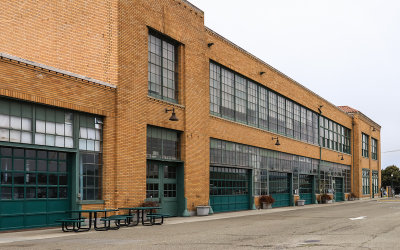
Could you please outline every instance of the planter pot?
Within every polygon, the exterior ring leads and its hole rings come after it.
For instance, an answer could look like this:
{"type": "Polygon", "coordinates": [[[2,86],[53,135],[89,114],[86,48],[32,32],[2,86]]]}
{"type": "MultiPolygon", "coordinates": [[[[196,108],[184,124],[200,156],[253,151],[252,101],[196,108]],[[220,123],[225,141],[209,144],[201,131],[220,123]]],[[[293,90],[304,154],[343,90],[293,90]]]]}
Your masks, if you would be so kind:
{"type": "Polygon", "coordinates": [[[210,207],[211,206],[198,206],[196,207],[197,211],[197,216],[205,216],[209,215],[210,207]]]}
{"type": "Polygon", "coordinates": [[[297,206],[304,206],[305,204],[305,200],[297,200],[297,206]]]}
{"type": "Polygon", "coordinates": [[[325,204],[329,204],[333,203],[333,200],[323,200],[322,203],[325,204]]]}
{"type": "Polygon", "coordinates": [[[262,209],[271,209],[272,208],[272,204],[264,202],[262,202],[262,209]]]}

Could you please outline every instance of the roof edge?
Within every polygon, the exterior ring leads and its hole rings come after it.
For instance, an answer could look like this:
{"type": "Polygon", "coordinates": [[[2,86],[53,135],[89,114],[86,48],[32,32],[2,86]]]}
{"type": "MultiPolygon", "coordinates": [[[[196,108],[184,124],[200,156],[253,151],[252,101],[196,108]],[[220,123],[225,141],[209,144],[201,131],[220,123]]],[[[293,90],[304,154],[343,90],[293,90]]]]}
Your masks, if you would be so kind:
{"type": "Polygon", "coordinates": [[[78,79],[83,80],[101,85],[112,88],[117,88],[117,86],[109,83],[98,80],[88,77],[63,70],[50,66],[45,65],[40,63],[38,63],[25,59],[2,52],[0,52],[0,58],[4,58],[22,63],[36,67],[37,67],[51,71],[65,75],[73,77],[78,79]]]}

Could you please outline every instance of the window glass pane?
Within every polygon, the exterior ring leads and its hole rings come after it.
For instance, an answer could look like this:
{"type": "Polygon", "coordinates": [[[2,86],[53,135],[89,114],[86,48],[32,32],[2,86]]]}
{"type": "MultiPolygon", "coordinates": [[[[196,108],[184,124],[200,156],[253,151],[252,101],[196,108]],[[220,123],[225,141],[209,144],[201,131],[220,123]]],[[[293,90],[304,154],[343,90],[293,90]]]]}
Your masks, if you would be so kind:
{"type": "Polygon", "coordinates": [[[35,144],[41,145],[45,145],[45,135],[43,134],[35,134],[35,144]]]}
{"type": "Polygon", "coordinates": [[[68,148],[73,148],[73,139],[70,137],[65,137],[65,147],[68,148]]]}
{"type": "Polygon", "coordinates": [[[71,138],[72,134],[72,130],[73,132],[72,125],[73,124],[65,124],[65,136],[70,136],[71,138]]]}
{"type": "Polygon", "coordinates": [[[55,137],[54,135],[50,135],[46,134],[46,145],[49,146],[54,146],[55,144],[55,137]]]}
{"type": "Polygon", "coordinates": [[[32,142],[32,133],[28,132],[22,132],[21,135],[21,143],[27,143],[31,144],[32,142]]]}
{"type": "Polygon", "coordinates": [[[29,131],[33,130],[32,129],[31,123],[31,119],[27,118],[22,118],[22,130],[29,131]]]}
{"type": "Polygon", "coordinates": [[[21,142],[21,132],[19,131],[14,130],[10,130],[10,142],[21,142]]]}
{"type": "Polygon", "coordinates": [[[46,131],[46,125],[45,121],[37,120],[36,121],[36,132],[43,133],[47,132],[46,131]]]}
{"type": "Polygon", "coordinates": [[[0,114],[0,128],[9,128],[10,117],[8,115],[0,114]]]}
{"type": "Polygon", "coordinates": [[[20,130],[21,128],[21,118],[19,117],[11,116],[10,123],[11,126],[9,126],[13,129],[17,129],[20,130]]]}
{"type": "Polygon", "coordinates": [[[59,135],[63,136],[64,134],[64,124],[60,123],[56,123],[56,134],[59,135]]]}
{"type": "Polygon", "coordinates": [[[7,129],[0,129],[0,141],[9,141],[9,130],[7,129]]]}
{"type": "Polygon", "coordinates": [[[47,120],[46,125],[46,133],[49,134],[55,134],[55,123],[53,122],[48,122],[47,120]]]}

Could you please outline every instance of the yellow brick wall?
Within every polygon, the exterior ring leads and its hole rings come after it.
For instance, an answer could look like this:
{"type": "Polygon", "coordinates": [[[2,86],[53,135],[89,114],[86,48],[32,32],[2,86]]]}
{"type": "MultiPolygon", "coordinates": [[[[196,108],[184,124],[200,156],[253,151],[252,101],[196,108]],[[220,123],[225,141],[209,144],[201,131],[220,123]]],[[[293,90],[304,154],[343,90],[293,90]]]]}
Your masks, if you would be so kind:
{"type": "Polygon", "coordinates": [[[87,1],[83,0],[72,1],[66,0],[46,0],[42,1],[32,0],[17,1],[13,0],[1,0],[0,29],[0,52],[6,53],[39,63],[51,66],[99,80],[115,84],[117,83],[117,58],[118,32],[117,28],[118,12],[118,0],[87,1]]]}

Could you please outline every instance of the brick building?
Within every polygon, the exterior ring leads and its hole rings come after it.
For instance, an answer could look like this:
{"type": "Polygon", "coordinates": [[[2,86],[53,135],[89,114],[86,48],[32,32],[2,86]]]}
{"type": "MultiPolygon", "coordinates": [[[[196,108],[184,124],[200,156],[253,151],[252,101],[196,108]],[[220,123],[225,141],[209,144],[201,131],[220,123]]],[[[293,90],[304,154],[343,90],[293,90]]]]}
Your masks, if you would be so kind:
{"type": "Polygon", "coordinates": [[[291,206],[301,197],[307,204],[316,202],[320,194],[328,193],[337,201],[345,200],[352,191],[358,198],[371,198],[378,195],[380,184],[380,126],[357,110],[346,106],[337,107],[256,57],[204,26],[204,12],[184,0],[108,0],[94,3],[83,1],[58,1],[50,4],[39,1],[5,1],[0,26],[0,230],[52,225],[65,211],[77,208],[112,208],[136,206],[146,200],[159,201],[165,212],[177,216],[194,212],[196,206],[210,203],[215,212],[251,209],[258,205],[257,196],[270,193],[276,200],[274,206],[291,206]],[[177,119],[171,119],[173,113],[177,119]]]}

